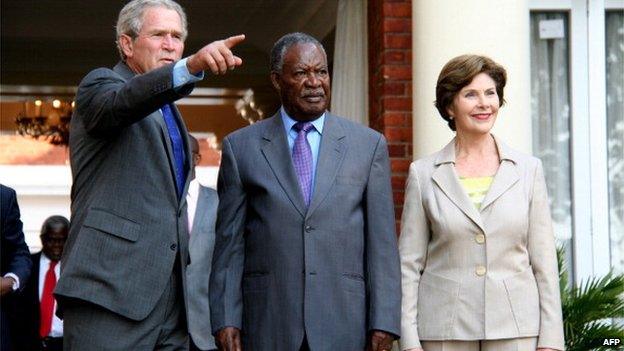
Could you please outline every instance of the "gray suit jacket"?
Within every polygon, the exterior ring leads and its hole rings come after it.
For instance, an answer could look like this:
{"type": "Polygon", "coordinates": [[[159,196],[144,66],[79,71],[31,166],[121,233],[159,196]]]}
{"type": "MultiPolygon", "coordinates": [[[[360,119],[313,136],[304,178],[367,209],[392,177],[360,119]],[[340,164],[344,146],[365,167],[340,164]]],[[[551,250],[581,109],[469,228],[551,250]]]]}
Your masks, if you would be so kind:
{"type": "Polygon", "coordinates": [[[388,153],[385,140],[382,135],[370,129],[327,113],[320,146],[314,191],[309,208],[305,206],[288,148],[287,137],[279,114],[230,134],[224,139],[218,190],[220,199],[210,292],[213,333],[227,326],[242,328],[244,350],[298,350],[305,335],[312,350],[364,350],[367,330],[378,329],[399,335],[400,318],[400,268],[396,238],[388,153]]]}
{"type": "Polygon", "coordinates": [[[399,242],[402,265],[403,312],[402,319],[402,350],[420,346],[420,340],[462,340],[503,339],[538,336],[538,346],[564,350],[564,339],[555,244],[545,183],[541,162],[534,157],[517,152],[496,139],[501,163],[479,211],[472,203],[458,179],[455,169],[455,139],[437,153],[413,162],[410,168],[402,220],[402,231],[399,242]]]}
{"type": "Polygon", "coordinates": [[[198,199],[189,242],[189,254],[192,262],[186,269],[187,285],[186,295],[188,302],[187,316],[190,334],[195,345],[202,350],[216,349],[214,337],[212,336],[210,320],[210,309],[208,296],[209,284],[212,262],[215,233],[215,225],[218,202],[217,191],[200,185],[198,199]]]}
{"type": "MultiPolygon", "coordinates": [[[[119,63],[113,70],[102,68],[90,72],[80,84],[76,98],[76,108],[70,124],[70,158],[73,180],[71,195],[71,228],[62,261],[63,270],[55,291],[61,302],[65,296],[94,303],[133,320],[142,320],[153,310],[171,274],[175,260],[179,256],[183,273],[188,259],[188,233],[185,197],[177,197],[173,169],[173,155],[166,125],[159,109],[166,103],[171,103],[189,93],[194,86],[188,84],[178,91],[172,88],[172,64],[136,77],[125,64],[119,63]]],[[[190,155],[185,125],[176,109],[174,109],[185,144],[185,155],[190,155]]],[[[185,165],[188,174],[190,169],[188,158],[185,165]]],[[[182,273],[183,287],[186,279],[182,273]]]]}

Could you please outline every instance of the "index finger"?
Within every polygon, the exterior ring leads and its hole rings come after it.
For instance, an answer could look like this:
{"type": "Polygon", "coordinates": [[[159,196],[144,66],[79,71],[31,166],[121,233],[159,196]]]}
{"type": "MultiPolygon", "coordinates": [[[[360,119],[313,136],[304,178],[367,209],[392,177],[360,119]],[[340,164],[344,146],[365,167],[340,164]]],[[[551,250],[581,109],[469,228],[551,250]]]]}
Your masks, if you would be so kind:
{"type": "Polygon", "coordinates": [[[241,35],[232,36],[224,40],[224,44],[227,48],[231,48],[245,40],[245,35],[243,34],[239,34],[241,35]]]}

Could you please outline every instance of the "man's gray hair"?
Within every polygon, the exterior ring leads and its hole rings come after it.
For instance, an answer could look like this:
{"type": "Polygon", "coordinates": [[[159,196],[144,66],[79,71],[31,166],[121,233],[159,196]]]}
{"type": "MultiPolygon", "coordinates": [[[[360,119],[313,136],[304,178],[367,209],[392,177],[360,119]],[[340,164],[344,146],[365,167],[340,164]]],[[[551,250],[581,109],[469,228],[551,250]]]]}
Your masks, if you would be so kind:
{"type": "Polygon", "coordinates": [[[281,73],[285,54],[293,46],[299,44],[306,44],[308,43],[313,44],[320,48],[327,59],[327,55],[323,46],[317,39],[305,33],[295,32],[294,33],[290,33],[283,36],[275,43],[271,51],[270,58],[270,66],[271,72],[281,73]]]}
{"type": "Polygon", "coordinates": [[[183,8],[177,3],[171,0],[132,0],[123,7],[119,14],[116,29],[116,43],[121,59],[125,61],[126,58],[120,45],[119,39],[123,34],[130,36],[133,40],[136,39],[143,25],[143,17],[144,13],[148,8],[161,7],[176,11],[180,17],[182,25],[182,40],[184,41],[187,36],[187,18],[183,8]]]}

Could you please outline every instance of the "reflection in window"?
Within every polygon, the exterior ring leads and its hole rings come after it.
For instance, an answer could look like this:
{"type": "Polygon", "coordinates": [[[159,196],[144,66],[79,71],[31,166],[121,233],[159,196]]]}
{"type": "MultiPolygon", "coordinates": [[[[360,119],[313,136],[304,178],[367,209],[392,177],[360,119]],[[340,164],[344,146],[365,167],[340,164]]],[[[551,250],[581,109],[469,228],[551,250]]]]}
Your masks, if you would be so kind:
{"type": "Polygon", "coordinates": [[[611,240],[611,264],[614,269],[620,272],[624,271],[624,11],[619,10],[615,11],[607,11],[605,16],[606,32],[605,30],[606,46],[606,92],[607,126],[608,168],[610,240],[611,240]]]}
{"type": "Polygon", "coordinates": [[[572,233],[571,198],[570,139],[569,47],[568,40],[568,18],[566,13],[552,12],[531,12],[531,100],[533,150],[534,154],[542,160],[547,183],[555,232],[556,237],[570,245],[572,233]],[[560,34],[540,35],[540,22],[555,21],[555,28],[558,24],[564,28],[560,34]]]}

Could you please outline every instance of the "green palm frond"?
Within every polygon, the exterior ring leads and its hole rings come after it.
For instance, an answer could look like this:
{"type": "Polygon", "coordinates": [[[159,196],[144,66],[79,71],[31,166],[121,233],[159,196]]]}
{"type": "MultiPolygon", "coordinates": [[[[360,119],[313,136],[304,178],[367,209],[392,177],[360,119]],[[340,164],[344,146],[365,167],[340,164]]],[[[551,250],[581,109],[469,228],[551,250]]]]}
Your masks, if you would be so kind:
{"type": "Polygon", "coordinates": [[[624,275],[614,276],[610,273],[601,278],[593,278],[581,283],[580,288],[572,288],[570,299],[566,300],[568,317],[573,320],[578,324],[583,324],[606,318],[619,318],[624,317],[624,301],[620,297],[624,289],[624,275]]]}
{"type": "Polygon", "coordinates": [[[566,334],[566,351],[573,351],[604,350],[614,351],[613,346],[603,346],[603,339],[610,339],[617,336],[622,337],[622,329],[605,322],[592,322],[581,327],[575,331],[576,333],[572,335],[566,334]]]}
{"type": "Polygon", "coordinates": [[[610,273],[601,278],[595,277],[580,283],[578,287],[569,286],[568,271],[564,269],[564,250],[560,247],[557,252],[560,275],[560,286],[564,324],[564,330],[566,342],[566,350],[571,351],[606,350],[614,350],[601,344],[604,338],[624,338],[624,326],[611,323],[609,319],[624,318],[624,275],[610,273]]]}

